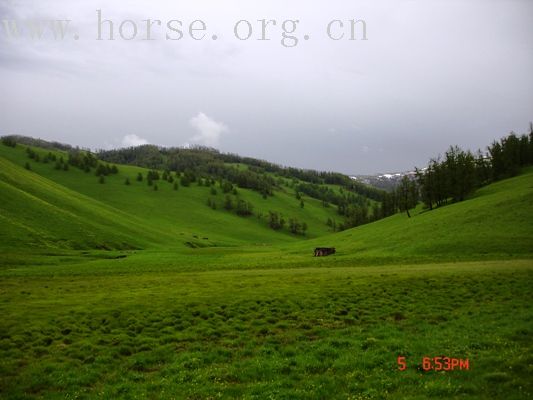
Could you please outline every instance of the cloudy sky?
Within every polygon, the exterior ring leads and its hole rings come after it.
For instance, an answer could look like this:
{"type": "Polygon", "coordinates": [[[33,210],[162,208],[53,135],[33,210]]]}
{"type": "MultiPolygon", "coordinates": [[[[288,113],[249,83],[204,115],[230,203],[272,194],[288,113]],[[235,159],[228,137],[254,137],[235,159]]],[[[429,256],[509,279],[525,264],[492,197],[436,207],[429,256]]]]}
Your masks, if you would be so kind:
{"type": "Polygon", "coordinates": [[[91,148],[108,148],[149,143],[167,146],[201,144],[286,165],[351,173],[370,173],[403,170],[422,165],[453,143],[474,150],[512,131],[525,132],[533,115],[533,1],[528,0],[312,1],[142,1],[0,0],[0,134],[20,134],[56,140],[91,148]],[[56,40],[46,24],[42,39],[31,39],[27,21],[71,19],[64,40],[56,40]],[[102,40],[98,40],[98,8],[103,19],[112,21],[114,40],[109,40],[109,23],[102,25],[102,40]],[[363,40],[362,23],[355,25],[356,40],[350,40],[352,19],[365,20],[367,40],[363,40]],[[251,33],[244,22],[239,25],[238,34],[248,40],[237,39],[233,28],[238,20],[250,21],[251,33]],[[286,20],[299,20],[294,33],[283,40],[282,32],[291,32],[292,23],[286,20]],[[188,27],[193,20],[205,21],[205,32],[197,21],[191,35],[188,27]],[[19,24],[19,38],[14,37],[10,20],[19,24]],[[260,20],[276,20],[265,28],[264,37],[260,20]],[[149,41],[147,37],[147,19],[153,21],[149,41]],[[181,21],[182,38],[178,40],[177,21],[181,21]],[[328,23],[335,21],[331,26],[331,39],[327,34],[328,23]]]}

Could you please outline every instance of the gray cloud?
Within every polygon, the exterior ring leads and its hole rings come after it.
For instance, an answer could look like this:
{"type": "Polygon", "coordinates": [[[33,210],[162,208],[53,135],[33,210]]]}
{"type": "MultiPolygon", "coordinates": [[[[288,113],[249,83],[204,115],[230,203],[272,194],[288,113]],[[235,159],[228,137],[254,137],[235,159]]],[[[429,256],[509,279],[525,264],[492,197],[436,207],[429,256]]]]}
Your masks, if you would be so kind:
{"type": "Polygon", "coordinates": [[[474,0],[467,2],[419,1],[331,1],[255,2],[237,1],[218,2],[203,0],[191,3],[137,1],[124,3],[85,0],[80,2],[23,0],[1,2],[1,18],[69,18],[81,39],[56,42],[7,41],[0,28],[0,134],[14,132],[98,148],[109,142],[120,144],[132,132],[152,144],[174,145],[192,142],[218,146],[222,150],[254,156],[289,165],[356,173],[401,170],[422,164],[452,143],[475,149],[513,130],[522,132],[533,117],[533,53],[533,2],[526,0],[474,0]],[[201,17],[208,25],[208,34],[217,33],[219,40],[96,41],[96,9],[103,9],[104,17],[117,23],[125,19],[181,19],[186,24],[201,17]],[[294,18],[301,21],[296,34],[311,36],[292,50],[280,45],[280,32],[274,30],[270,41],[239,41],[233,38],[233,23],[240,19],[256,20],[294,18]],[[368,41],[329,41],[325,35],[325,25],[332,19],[365,18],[368,28],[368,41]],[[231,128],[231,134],[221,136],[224,132],[207,116],[213,116],[231,128]],[[191,116],[196,116],[196,123],[191,127],[191,116]]]}

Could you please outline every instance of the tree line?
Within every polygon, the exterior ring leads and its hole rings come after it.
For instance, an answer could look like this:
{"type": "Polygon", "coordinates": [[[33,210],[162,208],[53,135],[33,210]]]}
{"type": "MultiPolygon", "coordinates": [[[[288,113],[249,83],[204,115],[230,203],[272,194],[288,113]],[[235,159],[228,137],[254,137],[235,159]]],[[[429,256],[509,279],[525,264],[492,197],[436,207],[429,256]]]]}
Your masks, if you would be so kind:
{"type": "Polygon", "coordinates": [[[380,202],[385,192],[353,180],[349,177],[340,173],[308,170],[282,166],[262,160],[244,157],[229,153],[222,153],[215,149],[200,146],[189,148],[164,148],[151,145],[144,145],[136,147],[98,152],[98,157],[104,161],[122,164],[127,164],[156,169],[168,169],[172,171],[193,173],[197,176],[209,176],[219,179],[225,179],[239,187],[253,190],[261,193],[264,197],[272,195],[274,188],[279,187],[279,183],[272,177],[273,173],[281,177],[318,185],[336,184],[352,192],[380,202]],[[248,167],[240,168],[238,164],[248,167]]]}
{"type": "Polygon", "coordinates": [[[533,164],[533,126],[531,123],[529,134],[516,135],[513,131],[507,136],[499,140],[495,140],[487,148],[485,153],[480,150],[474,153],[468,150],[464,150],[457,146],[450,146],[443,156],[439,156],[431,159],[426,167],[421,169],[416,168],[413,176],[404,176],[398,186],[393,192],[387,193],[383,200],[382,211],[385,216],[394,214],[399,211],[405,212],[410,216],[409,210],[415,207],[420,200],[427,209],[431,210],[453,202],[463,201],[477,189],[496,181],[517,175],[521,168],[533,164]]]}
{"type": "Polygon", "coordinates": [[[533,128],[530,124],[530,131],[528,135],[524,134],[519,136],[512,132],[507,136],[489,145],[486,153],[479,151],[475,154],[469,151],[465,151],[456,146],[452,146],[445,152],[444,157],[432,158],[424,170],[416,169],[416,176],[421,200],[427,208],[431,209],[453,202],[463,201],[476,189],[496,181],[517,175],[522,167],[533,164],[533,128]]]}

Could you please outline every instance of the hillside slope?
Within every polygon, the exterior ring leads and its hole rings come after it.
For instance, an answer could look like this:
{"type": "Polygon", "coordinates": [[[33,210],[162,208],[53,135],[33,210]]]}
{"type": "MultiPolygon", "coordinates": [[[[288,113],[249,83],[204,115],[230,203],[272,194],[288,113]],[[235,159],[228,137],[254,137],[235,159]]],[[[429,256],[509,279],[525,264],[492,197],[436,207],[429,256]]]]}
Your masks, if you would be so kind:
{"type": "Polygon", "coordinates": [[[336,258],[341,259],[350,259],[355,261],[378,260],[447,259],[463,259],[527,257],[533,257],[533,168],[528,168],[519,176],[494,183],[478,190],[472,198],[467,200],[430,211],[419,209],[410,219],[403,213],[376,222],[339,233],[312,240],[304,245],[298,244],[290,248],[291,253],[307,251],[313,246],[335,246],[338,252],[336,258]]]}
{"type": "MultiPolygon", "coordinates": [[[[162,180],[155,182],[159,190],[135,179],[140,172],[145,176],[148,170],[139,167],[120,165],[118,174],[107,176],[103,185],[93,173],[86,173],[72,166],[68,171],[55,168],[53,162],[42,162],[50,149],[31,148],[40,156],[40,163],[30,159],[26,153],[27,146],[18,145],[14,148],[0,145],[2,200],[0,207],[0,216],[4,222],[0,230],[0,237],[5,238],[0,247],[11,249],[43,248],[98,249],[155,248],[176,249],[187,247],[213,247],[255,244],[259,245],[292,242],[327,234],[330,229],[326,224],[327,218],[338,218],[333,207],[325,208],[319,200],[303,196],[304,208],[295,197],[294,191],[286,187],[276,190],[273,196],[265,198],[253,190],[239,189],[237,195],[231,195],[234,202],[241,200],[252,203],[254,207],[254,216],[241,217],[223,208],[226,196],[217,185],[215,195],[210,187],[192,184],[188,187],[179,186],[178,190],[174,190],[173,184],[162,180]],[[268,225],[267,217],[270,210],[278,212],[286,218],[296,218],[309,226],[305,236],[290,234],[286,228],[275,232],[268,225]],[[208,198],[217,203],[217,209],[213,210],[207,204],[208,198]],[[23,168],[28,162],[31,170],[23,168]],[[126,178],[130,180],[130,185],[125,185],[126,178]]],[[[67,154],[60,151],[51,151],[58,157],[67,158],[67,154]]]]}
{"type": "Polygon", "coordinates": [[[334,207],[324,207],[319,200],[305,197],[304,209],[288,187],[276,191],[272,197],[264,198],[257,192],[239,188],[237,197],[255,204],[255,216],[241,217],[220,207],[214,210],[207,206],[206,199],[212,196],[220,205],[224,200],[223,193],[211,196],[209,187],[193,185],[173,190],[172,184],[160,181],[158,191],[134,179],[138,172],[147,173],[145,169],[133,166],[120,166],[118,175],[106,177],[106,184],[99,184],[94,174],[72,168],[68,171],[57,170],[50,164],[31,162],[31,172],[23,168],[27,158],[24,145],[13,148],[0,145],[0,187],[2,198],[0,205],[0,236],[3,253],[53,249],[143,249],[151,251],[144,254],[130,254],[125,265],[153,265],[159,268],[175,267],[206,268],[248,268],[293,265],[331,265],[337,263],[363,264],[399,262],[523,258],[533,258],[533,168],[527,169],[519,176],[492,184],[477,191],[471,199],[430,211],[419,209],[409,219],[404,213],[333,235],[325,223],[326,218],[338,218],[334,207]],[[288,230],[276,231],[269,228],[264,215],[273,209],[287,216],[294,216],[310,224],[307,236],[289,234],[288,230]],[[337,248],[336,256],[316,259],[312,257],[313,247],[332,246],[337,248]],[[131,179],[131,186],[123,184],[126,177],[131,179]]]}
{"type": "Polygon", "coordinates": [[[0,230],[0,239],[3,247],[11,249],[22,248],[31,249],[35,248],[96,249],[127,249],[136,248],[163,241],[166,235],[164,231],[149,229],[138,219],[117,209],[78,193],[16,165],[6,159],[0,158],[0,189],[1,193],[0,216],[2,222],[0,230]]]}

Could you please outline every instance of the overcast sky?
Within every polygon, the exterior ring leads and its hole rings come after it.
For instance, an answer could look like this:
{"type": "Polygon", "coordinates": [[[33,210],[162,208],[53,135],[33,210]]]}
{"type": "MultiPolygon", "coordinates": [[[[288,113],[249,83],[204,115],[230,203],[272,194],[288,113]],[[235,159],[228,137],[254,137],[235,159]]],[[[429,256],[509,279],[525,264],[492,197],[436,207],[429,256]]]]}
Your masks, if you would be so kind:
{"type": "MultiPolygon", "coordinates": [[[[228,152],[265,159],[285,165],[358,174],[405,170],[422,165],[453,143],[474,150],[512,131],[524,133],[533,117],[533,6],[532,0],[309,1],[142,1],[0,0],[0,20],[17,20],[21,25],[28,19],[71,19],[65,40],[56,40],[46,29],[42,40],[31,40],[22,25],[22,39],[10,38],[2,24],[0,35],[0,134],[21,134],[93,148],[108,148],[148,143],[169,146],[204,144],[228,152]],[[282,21],[299,19],[295,34],[299,43],[293,47],[282,46],[282,21]],[[97,40],[97,8],[105,20],[113,20],[115,40],[97,40]],[[117,31],[123,20],[134,20],[138,31],[134,40],[123,40],[117,31]],[[237,40],[233,27],[238,20],[250,21],[253,31],[249,40],[237,40]],[[199,18],[208,26],[206,32],[194,31],[195,37],[206,36],[198,42],[189,36],[188,25],[199,18]],[[174,39],[179,35],[165,26],[171,20],[182,20],[182,40],[166,40],[167,33],[174,39]],[[367,40],[362,40],[362,24],[356,25],[356,40],[349,40],[351,19],[365,20],[367,40]],[[276,20],[277,26],[269,25],[265,35],[272,40],[261,41],[261,19],[276,20]],[[152,41],[146,40],[146,19],[161,20],[152,27],[152,41]],[[331,36],[344,38],[335,42],[326,35],[329,21],[343,20],[344,30],[337,22],[332,25],[331,36]]],[[[131,23],[124,23],[123,35],[128,39],[133,33],[131,23]]],[[[108,25],[103,25],[103,39],[109,38],[108,25]]],[[[245,24],[241,24],[240,36],[245,36],[245,24]]]]}

